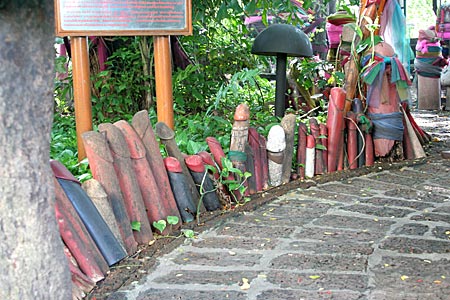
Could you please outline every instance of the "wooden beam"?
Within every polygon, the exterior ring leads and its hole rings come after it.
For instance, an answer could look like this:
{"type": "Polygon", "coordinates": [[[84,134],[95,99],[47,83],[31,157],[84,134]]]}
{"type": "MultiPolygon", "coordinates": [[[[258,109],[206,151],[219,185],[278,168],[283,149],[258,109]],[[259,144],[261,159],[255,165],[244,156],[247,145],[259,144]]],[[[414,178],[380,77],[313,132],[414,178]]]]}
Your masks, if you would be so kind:
{"type": "Polygon", "coordinates": [[[174,129],[173,97],[172,80],[172,68],[169,36],[154,36],[154,48],[155,70],[155,80],[157,107],[157,116],[159,122],[163,122],[172,129],[174,129]]]}
{"type": "Polygon", "coordinates": [[[92,124],[92,106],[91,101],[90,78],[89,60],[87,38],[85,37],[71,37],[73,81],[74,95],[75,117],[77,138],[78,158],[80,161],[86,157],[84,147],[81,136],[84,132],[91,131],[93,127],[92,124]]]}

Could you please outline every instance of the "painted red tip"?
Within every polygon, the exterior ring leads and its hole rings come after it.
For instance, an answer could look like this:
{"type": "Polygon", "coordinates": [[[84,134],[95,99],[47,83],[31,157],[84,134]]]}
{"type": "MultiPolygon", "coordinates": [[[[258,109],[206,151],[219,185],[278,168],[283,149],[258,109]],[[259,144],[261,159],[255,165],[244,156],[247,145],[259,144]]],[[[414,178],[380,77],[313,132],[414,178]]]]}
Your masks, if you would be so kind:
{"type": "Polygon", "coordinates": [[[307,142],[306,147],[309,148],[315,148],[315,139],[313,135],[308,135],[307,138],[307,142]]]}
{"type": "Polygon", "coordinates": [[[60,162],[56,160],[50,160],[50,165],[54,174],[56,178],[63,179],[75,182],[77,182],[79,185],[80,183],[72,173],[60,162]]]}
{"type": "Polygon", "coordinates": [[[180,162],[174,157],[167,157],[165,158],[164,159],[164,164],[168,172],[177,173],[182,173],[182,168],[180,162]]]}
{"type": "Polygon", "coordinates": [[[203,173],[205,170],[205,168],[202,157],[198,155],[192,155],[185,158],[185,162],[187,166],[190,170],[194,172],[203,173]]]}
{"type": "Polygon", "coordinates": [[[204,163],[208,165],[213,166],[215,167],[215,163],[211,155],[211,154],[206,151],[202,151],[196,154],[202,158],[202,159],[204,163]]]}

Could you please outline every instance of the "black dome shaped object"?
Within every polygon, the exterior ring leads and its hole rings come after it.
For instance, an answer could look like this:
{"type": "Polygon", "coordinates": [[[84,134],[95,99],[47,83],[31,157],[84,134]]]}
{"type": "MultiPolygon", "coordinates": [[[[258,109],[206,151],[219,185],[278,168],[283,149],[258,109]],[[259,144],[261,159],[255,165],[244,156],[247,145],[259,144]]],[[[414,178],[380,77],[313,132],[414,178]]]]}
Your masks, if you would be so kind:
{"type": "Polygon", "coordinates": [[[252,46],[251,53],[258,55],[275,56],[280,53],[285,54],[288,56],[301,57],[309,57],[313,56],[312,46],[307,35],[301,30],[293,25],[285,24],[274,24],[261,31],[255,39],[252,46]]]}

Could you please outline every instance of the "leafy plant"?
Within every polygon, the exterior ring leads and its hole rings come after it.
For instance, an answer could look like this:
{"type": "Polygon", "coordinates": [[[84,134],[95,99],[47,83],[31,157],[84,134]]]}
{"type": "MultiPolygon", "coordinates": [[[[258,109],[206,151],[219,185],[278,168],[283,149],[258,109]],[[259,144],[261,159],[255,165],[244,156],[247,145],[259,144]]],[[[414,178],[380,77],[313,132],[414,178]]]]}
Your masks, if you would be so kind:
{"type": "MultiPolygon", "coordinates": [[[[167,216],[167,221],[165,220],[161,220],[155,221],[153,222],[153,226],[162,233],[166,228],[168,223],[171,227],[174,225],[178,224],[179,220],[180,219],[176,216],[167,216]]],[[[174,238],[178,238],[182,236],[186,237],[187,238],[194,238],[196,233],[192,230],[188,229],[182,229],[180,235],[178,236],[174,236],[166,235],[162,237],[174,238]]]]}
{"type": "Polygon", "coordinates": [[[194,238],[195,236],[195,232],[193,230],[189,229],[182,229],[181,231],[183,235],[187,238],[194,238]]]}
{"type": "Polygon", "coordinates": [[[122,119],[131,119],[132,113],[145,108],[147,87],[147,82],[153,78],[143,74],[143,63],[140,50],[140,38],[128,37],[115,38],[115,44],[118,45],[114,52],[107,58],[107,70],[92,74],[91,79],[93,84],[92,93],[92,108],[94,120],[100,123],[110,121],[116,121],[122,119]]]}
{"type": "Polygon", "coordinates": [[[88,160],[84,159],[78,162],[78,149],[74,117],[71,115],[63,115],[55,113],[51,136],[50,155],[51,158],[60,162],[80,181],[83,182],[93,177],[89,168],[88,160]]]}
{"type": "Polygon", "coordinates": [[[133,221],[132,220],[131,225],[132,230],[140,232],[141,226],[141,222],[137,221],[133,221]]]}
{"type": "Polygon", "coordinates": [[[162,220],[154,221],[152,224],[155,228],[159,230],[161,234],[166,228],[168,223],[171,227],[170,226],[170,230],[172,230],[172,226],[178,224],[179,220],[180,219],[176,216],[167,216],[167,222],[166,220],[162,220]]]}
{"type": "Polygon", "coordinates": [[[249,201],[250,199],[247,197],[242,197],[244,194],[247,188],[245,185],[245,183],[250,176],[253,175],[249,172],[243,172],[239,169],[233,166],[231,160],[225,157],[221,157],[222,168],[219,172],[219,178],[216,183],[217,185],[221,186],[225,186],[229,192],[230,198],[228,203],[230,208],[234,205],[239,205],[249,201]]]}

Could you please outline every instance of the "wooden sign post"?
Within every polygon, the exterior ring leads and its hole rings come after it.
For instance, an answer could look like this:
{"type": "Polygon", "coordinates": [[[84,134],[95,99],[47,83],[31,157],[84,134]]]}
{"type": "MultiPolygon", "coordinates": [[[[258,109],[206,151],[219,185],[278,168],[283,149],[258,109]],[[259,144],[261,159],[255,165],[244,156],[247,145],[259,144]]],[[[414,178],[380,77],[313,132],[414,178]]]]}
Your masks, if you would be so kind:
{"type": "Polygon", "coordinates": [[[80,161],[86,157],[85,151],[82,143],[81,134],[92,130],[92,107],[91,100],[89,59],[87,39],[86,37],[71,37],[72,57],[73,82],[74,96],[74,103],[78,154],[78,158],[80,161]]]}
{"type": "Polygon", "coordinates": [[[158,121],[164,122],[173,129],[174,125],[170,45],[169,40],[169,35],[192,35],[192,24],[191,17],[192,13],[191,0],[99,0],[95,1],[89,0],[55,0],[56,36],[71,36],[73,51],[72,50],[75,112],[78,147],[78,155],[79,161],[85,157],[84,148],[81,141],[81,134],[92,129],[92,114],[90,88],[88,50],[86,36],[154,36],[155,60],[155,73],[158,121]]]}

